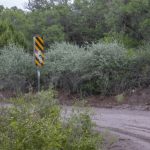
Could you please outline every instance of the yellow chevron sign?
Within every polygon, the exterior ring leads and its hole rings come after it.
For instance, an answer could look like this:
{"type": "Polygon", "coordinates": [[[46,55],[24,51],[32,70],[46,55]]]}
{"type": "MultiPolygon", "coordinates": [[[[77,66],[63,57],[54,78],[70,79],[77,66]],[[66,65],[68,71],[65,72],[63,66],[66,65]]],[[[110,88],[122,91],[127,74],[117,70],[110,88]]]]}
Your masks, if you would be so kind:
{"type": "Polygon", "coordinates": [[[44,56],[45,58],[44,51],[44,43],[43,38],[38,35],[37,35],[33,37],[34,43],[34,49],[35,61],[34,59],[36,66],[41,67],[44,65],[44,56]]]}

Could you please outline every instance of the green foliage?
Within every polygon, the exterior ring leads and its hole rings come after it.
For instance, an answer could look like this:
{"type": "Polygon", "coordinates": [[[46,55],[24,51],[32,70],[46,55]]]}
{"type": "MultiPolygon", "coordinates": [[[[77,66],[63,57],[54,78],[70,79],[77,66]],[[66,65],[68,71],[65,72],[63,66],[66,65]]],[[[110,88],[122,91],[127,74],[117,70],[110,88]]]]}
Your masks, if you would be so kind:
{"type": "Polygon", "coordinates": [[[88,115],[83,113],[79,114],[74,114],[68,117],[67,119],[63,120],[65,116],[61,116],[60,113],[62,111],[53,98],[53,94],[50,90],[45,92],[42,92],[35,95],[26,95],[25,97],[13,99],[13,105],[7,109],[8,108],[0,108],[0,149],[7,150],[39,150],[37,149],[44,150],[74,150],[78,149],[83,150],[99,150],[102,142],[102,137],[97,133],[93,129],[93,123],[88,115]]]}
{"type": "Polygon", "coordinates": [[[0,22],[0,47],[3,47],[11,43],[13,43],[24,46],[26,45],[24,36],[21,32],[15,31],[12,25],[7,22],[0,22]]]}
{"type": "Polygon", "coordinates": [[[117,94],[125,90],[143,86],[148,86],[150,80],[149,79],[150,68],[148,67],[150,62],[149,59],[150,56],[148,50],[145,48],[149,49],[148,44],[144,49],[135,51],[130,49],[129,50],[125,49],[122,45],[115,43],[106,44],[106,43],[93,44],[91,47],[87,47],[87,49],[80,48],[76,46],[63,43],[64,44],[57,44],[53,49],[48,51],[47,56],[46,65],[44,71],[49,70],[47,76],[49,76],[49,82],[53,84],[54,87],[58,88],[62,88],[67,90],[71,92],[81,92],[81,94],[90,94],[95,93],[100,94],[117,94]]]}
{"type": "Polygon", "coordinates": [[[52,26],[43,29],[43,33],[45,41],[43,41],[49,45],[51,44],[49,43],[53,43],[57,41],[58,42],[62,42],[64,40],[64,36],[63,29],[61,25],[50,25],[52,26]]]}
{"type": "Polygon", "coordinates": [[[140,42],[137,40],[133,38],[128,36],[129,35],[124,35],[123,33],[119,33],[111,32],[112,33],[105,34],[105,36],[101,41],[108,43],[114,43],[112,42],[116,41],[121,44],[128,48],[135,47],[136,47],[142,44],[142,42],[140,42]]]}
{"type": "Polygon", "coordinates": [[[14,45],[10,45],[0,50],[1,52],[0,59],[1,63],[0,68],[0,90],[5,89],[18,90],[22,90],[28,88],[29,85],[33,83],[29,81],[33,81],[33,76],[35,72],[34,70],[34,66],[33,59],[29,54],[25,53],[23,49],[14,45]]]}
{"type": "MultiPolygon", "coordinates": [[[[70,93],[79,93],[85,95],[95,94],[112,95],[122,93],[123,91],[139,87],[147,87],[150,83],[150,61],[149,44],[146,44],[137,50],[124,48],[124,46],[115,42],[113,43],[108,43],[104,42],[104,43],[93,44],[85,49],[81,47],[65,43],[58,44],[57,42],[53,47],[46,52],[45,66],[39,70],[41,70],[41,82],[42,88],[46,88],[51,87],[58,89],[58,88],[66,90],[70,93]]],[[[0,81],[1,85],[0,89],[27,90],[31,87],[36,87],[37,83],[36,74],[36,68],[33,61],[33,57],[25,52],[22,48],[18,48],[13,45],[11,45],[1,50],[0,61],[2,62],[0,68],[0,81]]]]}
{"type": "MultiPolygon", "coordinates": [[[[29,47],[31,41],[30,41],[29,37],[32,36],[30,32],[31,32],[31,27],[32,25],[29,19],[28,18],[28,13],[25,12],[19,9],[16,8],[18,7],[13,7],[9,9],[8,8],[4,9],[3,8],[1,12],[0,10],[0,19],[2,23],[6,23],[9,25],[5,25],[5,27],[10,26],[11,26],[11,29],[13,29],[13,33],[14,32],[12,36],[14,37],[12,42],[20,45],[21,46],[26,48],[29,47]]],[[[8,38],[9,41],[11,39],[11,35],[10,38],[7,34],[8,38]]],[[[6,45],[10,44],[8,43],[4,44],[6,45]]]]}
{"type": "MultiPolygon", "coordinates": [[[[112,2],[108,3],[108,12],[105,16],[107,25],[111,28],[111,32],[121,33],[122,34],[126,37],[128,37],[134,41],[144,41],[142,40],[148,41],[149,37],[150,30],[147,28],[149,23],[148,19],[150,14],[150,4],[149,0],[142,0],[144,1],[138,0],[127,0],[129,1],[112,0],[112,2]]],[[[129,45],[130,47],[130,42],[128,43],[124,43],[128,46],[129,45]]],[[[136,45],[131,45],[131,47],[134,47],[136,45]]],[[[138,47],[138,42],[137,45],[138,47]]]]}
{"type": "MultiPolygon", "coordinates": [[[[104,0],[73,0],[75,1],[67,0],[30,0],[27,4],[27,8],[31,11],[25,12],[15,7],[9,9],[2,6],[0,8],[0,18],[1,22],[9,22],[9,25],[11,25],[15,33],[15,35],[18,34],[19,38],[13,38],[13,42],[21,44],[23,47],[27,47],[29,52],[31,53],[32,47],[32,39],[35,34],[39,34],[43,36],[45,40],[47,49],[51,44],[57,42],[64,41],[79,45],[80,46],[85,46],[92,43],[92,42],[97,43],[99,40],[109,38],[109,39],[114,38],[122,43],[127,47],[136,47],[146,41],[147,43],[150,39],[150,22],[149,18],[150,14],[150,4],[149,0],[110,0],[112,1],[104,0]]],[[[12,34],[10,37],[10,30],[8,35],[6,32],[5,37],[6,35],[9,42],[12,38],[12,34]]],[[[7,42],[4,37],[0,42],[2,41],[3,45],[7,45],[7,42]]]]}
{"type": "Polygon", "coordinates": [[[79,64],[88,56],[88,52],[86,52],[83,48],[79,48],[79,47],[75,45],[71,45],[66,43],[58,44],[58,43],[54,45],[52,49],[49,49],[47,54],[46,55],[46,63],[45,67],[43,71],[45,72],[46,76],[49,77],[50,80],[49,81],[53,86],[59,88],[63,88],[71,92],[72,91],[77,91],[78,87],[78,83],[79,84],[81,79],[80,76],[80,72],[82,72],[81,68],[80,68],[82,64],[79,64]],[[46,73],[47,71],[48,73],[47,75],[46,73]]]}

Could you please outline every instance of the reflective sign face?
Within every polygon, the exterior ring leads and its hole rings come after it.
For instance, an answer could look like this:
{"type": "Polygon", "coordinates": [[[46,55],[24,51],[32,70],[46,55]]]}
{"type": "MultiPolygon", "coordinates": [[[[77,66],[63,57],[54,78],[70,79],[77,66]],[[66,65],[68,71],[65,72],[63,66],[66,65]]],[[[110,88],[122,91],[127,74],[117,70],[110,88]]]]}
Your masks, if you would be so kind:
{"type": "Polygon", "coordinates": [[[34,42],[34,47],[35,61],[36,66],[41,67],[44,65],[44,56],[45,58],[44,53],[44,42],[42,38],[38,35],[33,38],[34,42]]]}

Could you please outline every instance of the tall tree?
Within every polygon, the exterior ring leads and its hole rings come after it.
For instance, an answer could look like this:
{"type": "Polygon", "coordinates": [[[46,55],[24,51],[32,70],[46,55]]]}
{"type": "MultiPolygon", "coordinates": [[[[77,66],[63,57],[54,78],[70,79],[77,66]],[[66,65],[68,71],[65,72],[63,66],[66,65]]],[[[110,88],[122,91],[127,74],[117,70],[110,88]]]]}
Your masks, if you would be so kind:
{"type": "Polygon", "coordinates": [[[22,33],[15,30],[14,29],[12,25],[8,22],[0,22],[0,47],[4,47],[4,46],[9,44],[10,43],[14,43],[21,46],[26,46],[24,35],[22,33]]]}
{"type": "Polygon", "coordinates": [[[150,30],[148,29],[150,17],[150,1],[148,0],[135,0],[137,1],[129,0],[121,0],[123,1],[117,0],[113,0],[108,3],[108,13],[104,16],[106,17],[106,21],[109,27],[111,32],[114,32],[122,34],[124,37],[128,37],[129,42],[128,40],[127,45],[132,39],[131,45],[134,46],[140,41],[149,39],[150,30]]]}
{"type": "Polygon", "coordinates": [[[71,2],[71,0],[29,0],[26,7],[27,7],[27,9],[31,10],[31,11],[39,9],[42,9],[54,7],[55,5],[64,4],[69,4],[67,3],[71,2]]]}

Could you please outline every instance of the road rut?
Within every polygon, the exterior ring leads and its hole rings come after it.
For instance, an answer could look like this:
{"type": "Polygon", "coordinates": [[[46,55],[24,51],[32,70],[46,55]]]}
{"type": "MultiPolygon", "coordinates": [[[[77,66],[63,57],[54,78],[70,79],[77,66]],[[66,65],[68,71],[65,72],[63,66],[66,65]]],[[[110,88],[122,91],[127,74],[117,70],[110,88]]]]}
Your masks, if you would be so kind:
{"type": "Polygon", "coordinates": [[[129,139],[135,143],[136,143],[139,150],[150,150],[150,112],[148,111],[137,111],[121,110],[109,109],[105,109],[93,108],[94,114],[93,116],[92,114],[92,119],[97,125],[97,127],[99,130],[104,129],[108,129],[115,134],[119,135],[125,138],[125,139],[129,139]]]}

